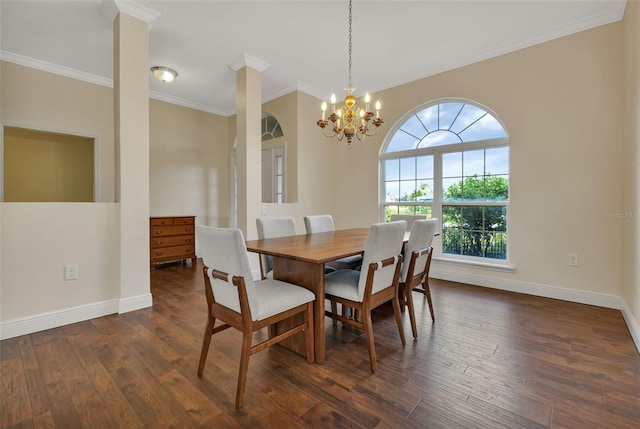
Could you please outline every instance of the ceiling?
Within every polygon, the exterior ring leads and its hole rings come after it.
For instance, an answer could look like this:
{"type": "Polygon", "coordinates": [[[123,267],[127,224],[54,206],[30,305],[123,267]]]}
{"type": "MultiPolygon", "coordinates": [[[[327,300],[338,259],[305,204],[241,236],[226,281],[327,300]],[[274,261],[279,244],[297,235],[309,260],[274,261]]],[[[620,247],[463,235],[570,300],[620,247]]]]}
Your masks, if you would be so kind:
{"type": "MultiPolygon", "coordinates": [[[[342,99],[348,78],[348,0],[247,1],[184,0],[125,1],[121,0],[0,0],[0,59],[112,87],[113,67],[112,17],[116,6],[141,14],[150,21],[149,42],[149,66],[159,65],[175,69],[179,75],[173,83],[159,83],[149,72],[150,97],[226,116],[235,113],[235,73],[230,66],[246,60],[268,65],[262,76],[263,101],[268,101],[297,89],[327,101],[332,92],[342,99]]],[[[412,0],[353,0],[353,80],[357,96],[377,91],[621,19],[624,12],[625,0],[412,0]]]]}

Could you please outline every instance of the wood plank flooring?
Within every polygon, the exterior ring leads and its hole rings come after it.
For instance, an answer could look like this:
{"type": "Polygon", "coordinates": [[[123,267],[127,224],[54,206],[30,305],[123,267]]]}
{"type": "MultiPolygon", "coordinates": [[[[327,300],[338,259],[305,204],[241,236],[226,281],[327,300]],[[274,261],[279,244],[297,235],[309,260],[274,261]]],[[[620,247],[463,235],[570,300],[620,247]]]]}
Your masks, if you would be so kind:
{"type": "Polygon", "coordinates": [[[240,333],[230,329],[214,336],[202,380],[196,374],[206,315],[200,260],[196,266],[178,264],[161,267],[151,274],[154,308],[95,319],[0,342],[0,422],[2,428],[343,428],[640,428],[640,357],[619,311],[435,280],[431,283],[437,322],[432,323],[423,296],[415,294],[419,339],[412,342],[408,314],[404,314],[407,347],[401,348],[390,306],[376,313],[374,328],[379,371],[371,375],[364,336],[352,328],[326,323],[327,360],[324,365],[308,364],[304,358],[277,346],[251,357],[244,408],[236,411],[234,404],[238,367],[240,333]]]}

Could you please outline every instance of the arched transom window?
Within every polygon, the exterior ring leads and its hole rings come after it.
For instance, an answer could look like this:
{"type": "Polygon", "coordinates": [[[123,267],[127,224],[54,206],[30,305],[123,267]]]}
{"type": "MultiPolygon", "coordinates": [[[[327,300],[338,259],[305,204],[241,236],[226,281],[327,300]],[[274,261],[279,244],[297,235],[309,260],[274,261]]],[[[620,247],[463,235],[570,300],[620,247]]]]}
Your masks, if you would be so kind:
{"type": "Polygon", "coordinates": [[[507,260],[507,213],[509,197],[509,144],[507,132],[496,116],[484,107],[470,101],[450,101],[440,101],[421,106],[408,114],[391,133],[381,152],[381,198],[382,216],[388,221],[392,214],[424,215],[428,218],[434,217],[441,220],[440,248],[436,249],[436,254],[462,258],[485,258],[491,260],[507,260]]]}

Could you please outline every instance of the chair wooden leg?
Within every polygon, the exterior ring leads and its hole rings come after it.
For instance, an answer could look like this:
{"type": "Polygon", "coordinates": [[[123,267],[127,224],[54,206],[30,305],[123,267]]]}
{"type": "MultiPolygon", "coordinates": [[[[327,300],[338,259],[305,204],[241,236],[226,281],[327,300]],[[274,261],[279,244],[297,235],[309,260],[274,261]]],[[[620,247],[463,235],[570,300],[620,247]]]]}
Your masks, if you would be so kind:
{"type": "Polygon", "coordinates": [[[207,357],[210,344],[214,329],[215,322],[215,318],[209,316],[207,322],[203,339],[201,350],[201,354],[198,369],[198,376],[200,377],[202,376],[207,357]]]}
{"type": "Polygon", "coordinates": [[[409,313],[412,331],[414,339],[417,339],[417,327],[413,299],[411,287],[406,283],[404,292],[405,298],[404,304],[400,302],[401,306],[401,310],[404,306],[405,303],[408,308],[409,313]]]}
{"type": "Polygon", "coordinates": [[[425,278],[423,282],[424,293],[427,299],[432,319],[433,322],[435,322],[435,318],[430,290],[428,276],[425,276],[425,278]]]}
{"type": "MultiPolygon", "coordinates": [[[[331,301],[331,311],[333,314],[337,314],[337,304],[335,301],[331,301]]],[[[337,321],[336,319],[332,319],[332,321],[333,325],[337,325],[337,321]]]]}
{"type": "Polygon", "coordinates": [[[242,348],[241,352],[236,398],[235,406],[238,409],[242,408],[248,371],[249,359],[251,354],[252,332],[243,332],[242,348]]]}
{"type": "Polygon", "coordinates": [[[313,309],[313,302],[309,302],[307,305],[306,317],[307,319],[307,328],[305,332],[306,351],[307,363],[314,363],[314,332],[313,309]]]}
{"type": "Polygon", "coordinates": [[[406,344],[406,343],[403,326],[402,324],[400,306],[396,295],[392,300],[392,304],[395,317],[398,328],[401,341],[403,348],[406,344]]]}
{"type": "Polygon", "coordinates": [[[364,310],[364,308],[361,312],[362,314],[364,329],[367,342],[369,356],[370,362],[371,370],[374,374],[377,370],[377,362],[375,350],[375,346],[373,334],[372,323],[372,317],[370,309],[364,310]]]}

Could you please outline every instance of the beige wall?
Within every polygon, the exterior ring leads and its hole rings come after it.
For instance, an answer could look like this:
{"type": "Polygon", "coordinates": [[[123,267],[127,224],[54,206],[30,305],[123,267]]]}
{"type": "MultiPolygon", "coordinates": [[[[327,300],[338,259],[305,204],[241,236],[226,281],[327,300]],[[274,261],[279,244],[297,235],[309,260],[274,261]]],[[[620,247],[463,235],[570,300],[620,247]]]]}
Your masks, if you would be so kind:
{"type": "Polygon", "coordinates": [[[635,322],[636,343],[640,349],[640,168],[640,2],[627,2],[623,24],[624,38],[624,121],[624,164],[622,185],[623,197],[623,217],[618,221],[622,223],[623,232],[622,257],[623,270],[622,275],[622,299],[630,314],[626,322],[631,325],[635,322]]]}
{"type": "Polygon", "coordinates": [[[150,99],[150,216],[179,215],[196,215],[196,224],[227,227],[229,212],[229,179],[230,153],[227,145],[226,130],[226,118],[208,113],[150,99]]]}
{"type": "Polygon", "coordinates": [[[74,135],[92,136],[96,139],[98,168],[96,201],[113,202],[115,198],[114,160],[115,155],[114,140],[114,110],[112,89],[105,87],[76,80],[3,61],[0,61],[0,86],[2,90],[0,96],[0,119],[4,124],[74,135]]]}
{"type": "Polygon", "coordinates": [[[446,97],[458,97],[473,100],[496,112],[506,126],[510,136],[510,154],[509,257],[516,269],[514,273],[463,267],[435,262],[432,269],[440,276],[475,279],[494,286],[506,281],[530,287],[553,287],[614,296],[621,295],[621,222],[607,217],[604,213],[621,211],[622,134],[621,25],[611,24],[384,91],[375,95],[383,101],[385,124],[382,134],[368,141],[355,143],[350,151],[338,143],[333,158],[335,167],[327,177],[331,178],[336,197],[335,215],[341,225],[352,226],[378,221],[378,155],[384,137],[391,134],[403,115],[424,103],[446,97]],[[568,267],[567,253],[578,253],[580,267],[568,267]]]}

